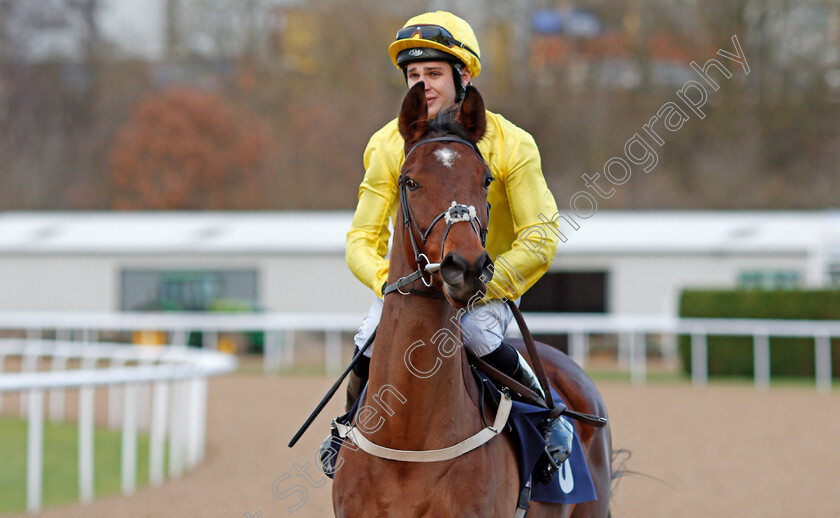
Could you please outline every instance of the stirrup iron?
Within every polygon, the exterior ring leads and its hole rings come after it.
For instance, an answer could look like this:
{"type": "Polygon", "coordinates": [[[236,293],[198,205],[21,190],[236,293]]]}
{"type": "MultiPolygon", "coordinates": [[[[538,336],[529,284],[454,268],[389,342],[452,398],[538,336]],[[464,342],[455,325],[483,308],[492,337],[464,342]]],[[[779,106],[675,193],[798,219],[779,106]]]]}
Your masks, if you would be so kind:
{"type": "Polygon", "coordinates": [[[573,424],[561,415],[544,420],[539,426],[540,431],[543,432],[546,441],[545,452],[541,460],[537,470],[541,479],[546,483],[550,482],[554,472],[559,471],[561,465],[568,459],[571,454],[574,432],[573,424]]]}

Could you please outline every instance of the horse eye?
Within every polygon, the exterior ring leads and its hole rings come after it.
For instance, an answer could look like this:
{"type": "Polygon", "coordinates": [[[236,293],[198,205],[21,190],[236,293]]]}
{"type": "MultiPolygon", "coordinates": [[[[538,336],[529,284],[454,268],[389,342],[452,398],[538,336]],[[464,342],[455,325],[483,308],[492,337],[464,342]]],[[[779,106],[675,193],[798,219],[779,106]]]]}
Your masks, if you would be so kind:
{"type": "Polygon", "coordinates": [[[489,174],[485,176],[484,184],[484,188],[486,189],[489,188],[490,185],[494,179],[491,175],[490,176],[489,174]]]}
{"type": "Polygon", "coordinates": [[[417,182],[410,178],[406,178],[405,183],[405,184],[408,189],[412,191],[416,190],[419,186],[419,184],[417,184],[417,182]]]}

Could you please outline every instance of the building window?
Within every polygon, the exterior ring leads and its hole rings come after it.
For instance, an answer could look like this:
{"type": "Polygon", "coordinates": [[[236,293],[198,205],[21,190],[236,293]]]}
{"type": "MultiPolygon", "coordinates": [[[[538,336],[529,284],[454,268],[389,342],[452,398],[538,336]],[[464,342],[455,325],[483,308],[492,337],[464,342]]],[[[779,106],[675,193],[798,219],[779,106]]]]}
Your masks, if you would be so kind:
{"type": "Polygon", "coordinates": [[[523,311],[544,312],[602,313],[607,312],[607,272],[548,272],[523,296],[520,307],[523,311]]]}
{"type": "MultiPolygon", "coordinates": [[[[564,271],[562,272],[547,272],[522,298],[520,306],[521,311],[536,312],[595,313],[607,313],[608,272],[576,272],[564,271]]],[[[546,334],[534,334],[534,339],[545,343],[557,348],[562,351],[568,352],[568,335],[546,334]]]]}
{"type": "Polygon", "coordinates": [[[744,289],[772,290],[783,289],[796,289],[801,287],[802,281],[800,273],[795,270],[749,270],[743,271],[739,274],[738,283],[739,288],[744,289]]]}
{"type": "Polygon", "coordinates": [[[123,270],[121,277],[121,310],[126,311],[252,311],[257,309],[257,274],[255,270],[123,270]]]}
{"type": "Polygon", "coordinates": [[[828,286],[836,288],[840,287],[840,264],[831,264],[828,269],[828,286]]]}

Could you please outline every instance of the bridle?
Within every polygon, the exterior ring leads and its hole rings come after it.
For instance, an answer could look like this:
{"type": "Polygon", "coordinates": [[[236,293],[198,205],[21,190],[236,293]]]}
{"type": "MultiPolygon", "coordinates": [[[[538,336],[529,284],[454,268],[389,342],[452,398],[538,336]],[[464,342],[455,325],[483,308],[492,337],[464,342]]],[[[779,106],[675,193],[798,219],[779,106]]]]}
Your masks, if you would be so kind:
{"type": "MultiPolygon", "coordinates": [[[[413,293],[426,294],[431,292],[415,290],[404,291],[401,289],[420,279],[426,287],[431,287],[433,282],[432,274],[440,270],[440,263],[431,263],[425,252],[421,252],[414,234],[415,229],[419,235],[424,246],[434,226],[442,219],[446,222],[446,226],[441,243],[441,252],[440,256],[442,261],[446,239],[453,224],[463,221],[468,222],[481,241],[483,247],[486,243],[487,227],[482,228],[480,221],[473,206],[467,206],[453,201],[449,207],[434,218],[425,231],[420,228],[413,215],[408,199],[407,188],[402,169],[398,181],[405,230],[409,235],[417,269],[411,274],[386,287],[383,292],[383,296],[395,291],[403,295],[408,295],[413,293]]],[[[418,141],[405,155],[404,165],[408,160],[412,152],[422,145],[435,142],[454,142],[466,145],[486,164],[478,149],[473,143],[455,136],[439,136],[418,141]]],[[[488,201],[488,215],[490,206],[488,201]]]]}
{"type": "MultiPolygon", "coordinates": [[[[423,245],[425,245],[430,233],[438,222],[444,220],[446,226],[441,243],[441,252],[440,257],[442,261],[446,239],[453,225],[459,222],[468,222],[480,240],[483,248],[486,244],[487,226],[482,227],[474,206],[467,206],[454,201],[450,206],[435,217],[424,232],[417,224],[410,207],[404,174],[402,169],[398,181],[405,231],[409,235],[417,269],[412,273],[387,286],[383,292],[383,296],[395,291],[403,295],[433,293],[416,290],[403,291],[403,288],[420,279],[426,287],[431,287],[433,282],[432,274],[440,270],[440,263],[431,263],[425,251],[421,251],[414,234],[415,229],[420,236],[423,245]]],[[[473,143],[455,136],[441,136],[421,140],[414,145],[405,156],[404,165],[413,151],[422,145],[435,142],[454,142],[466,145],[487,165],[478,149],[473,143]]],[[[487,202],[488,214],[491,205],[487,202]]]]}

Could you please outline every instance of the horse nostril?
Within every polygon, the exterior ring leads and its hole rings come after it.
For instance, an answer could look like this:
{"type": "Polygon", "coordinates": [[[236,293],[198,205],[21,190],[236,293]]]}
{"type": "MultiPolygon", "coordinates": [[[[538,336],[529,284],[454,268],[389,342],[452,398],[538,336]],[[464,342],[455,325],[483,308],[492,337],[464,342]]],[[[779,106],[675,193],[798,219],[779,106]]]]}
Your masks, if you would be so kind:
{"type": "Polygon", "coordinates": [[[477,259],[475,263],[475,269],[478,273],[482,282],[489,283],[493,276],[493,261],[487,252],[483,252],[485,253],[477,259]]]}
{"type": "Polygon", "coordinates": [[[492,279],[493,273],[493,262],[489,255],[485,251],[471,264],[459,254],[451,252],[442,260],[440,268],[440,274],[442,278],[448,285],[459,286],[467,282],[475,282],[477,279],[486,284],[492,279]]]}
{"type": "Polygon", "coordinates": [[[468,265],[466,261],[459,254],[448,253],[441,263],[440,270],[440,274],[445,283],[452,285],[458,285],[463,284],[468,265]]]}

